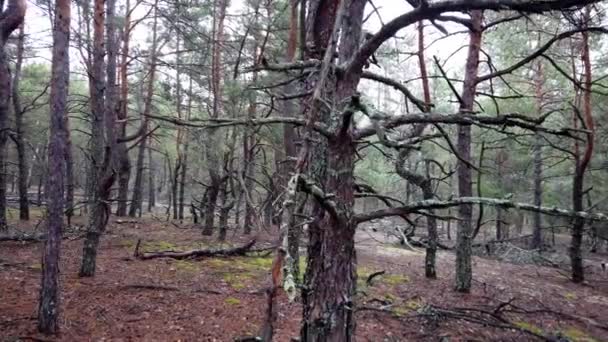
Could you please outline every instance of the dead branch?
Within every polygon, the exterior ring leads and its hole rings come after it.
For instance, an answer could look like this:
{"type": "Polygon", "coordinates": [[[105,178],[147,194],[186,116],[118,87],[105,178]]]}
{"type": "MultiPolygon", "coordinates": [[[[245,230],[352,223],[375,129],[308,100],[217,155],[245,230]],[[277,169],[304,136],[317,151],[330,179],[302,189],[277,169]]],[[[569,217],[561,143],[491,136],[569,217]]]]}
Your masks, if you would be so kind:
{"type": "Polygon", "coordinates": [[[373,273],[369,275],[366,281],[367,286],[371,286],[373,281],[373,279],[377,277],[385,274],[387,272],[384,270],[380,271],[378,271],[373,273]]]}
{"type": "Polygon", "coordinates": [[[6,235],[0,236],[0,242],[8,241],[25,242],[42,242],[46,240],[46,235],[36,235],[21,234],[17,235],[6,235]]]}
{"type": "Polygon", "coordinates": [[[536,212],[540,212],[547,215],[574,218],[581,218],[587,220],[608,221],[608,216],[600,213],[592,213],[581,211],[574,211],[552,207],[545,207],[524,203],[519,203],[508,200],[491,198],[473,197],[462,197],[444,201],[430,200],[425,200],[413,203],[405,206],[381,209],[372,212],[359,214],[355,215],[353,219],[358,223],[366,222],[372,220],[392,216],[402,216],[410,213],[433,209],[445,209],[465,204],[483,204],[506,208],[514,208],[527,211],[536,212]]]}
{"type": "Polygon", "coordinates": [[[254,239],[243,245],[226,249],[209,249],[193,250],[181,252],[177,251],[169,251],[147,252],[140,253],[139,250],[141,240],[138,240],[135,251],[135,257],[141,260],[146,260],[158,258],[170,258],[178,260],[191,259],[198,259],[206,257],[215,257],[219,256],[223,257],[230,256],[241,256],[246,254],[257,241],[254,239]]]}
{"type": "Polygon", "coordinates": [[[181,290],[177,287],[167,286],[158,285],[144,284],[131,284],[127,285],[121,286],[122,289],[133,289],[152,290],[173,291],[179,291],[181,290]]]}

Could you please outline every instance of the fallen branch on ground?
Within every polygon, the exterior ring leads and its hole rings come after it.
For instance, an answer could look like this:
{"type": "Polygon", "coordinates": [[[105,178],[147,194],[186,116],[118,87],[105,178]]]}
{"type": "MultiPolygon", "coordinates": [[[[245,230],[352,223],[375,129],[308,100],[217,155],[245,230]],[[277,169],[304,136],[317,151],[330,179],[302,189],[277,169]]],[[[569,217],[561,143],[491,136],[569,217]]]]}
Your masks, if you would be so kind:
{"type": "Polygon", "coordinates": [[[375,272],[369,275],[366,281],[367,286],[371,286],[374,278],[385,274],[387,272],[384,270],[376,272],[375,272]]]}
{"type": "Polygon", "coordinates": [[[180,291],[180,289],[176,287],[168,286],[157,285],[143,284],[131,284],[129,285],[125,285],[121,287],[124,289],[132,289],[153,290],[174,291],[180,291]]]}
{"type": "Polygon", "coordinates": [[[36,235],[20,234],[18,235],[6,235],[0,236],[0,242],[7,241],[28,242],[41,242],[45,241],[46,237],[46,235],[36,235]]]}
{"type": "Polygon", "coordinates": [[[246,254],[257,241],[254,239],[244,245],[226,249],[207,249],[184,251],[183,252],[177,251],[140,252],[139,250],[141,239],[137,242],[134,254],[135,257],[141,260],[146,260],[158,258],[170,258],[179,260],[188,259],[197,259],[206,257],[223,256],[241,256],[246,254]]]}

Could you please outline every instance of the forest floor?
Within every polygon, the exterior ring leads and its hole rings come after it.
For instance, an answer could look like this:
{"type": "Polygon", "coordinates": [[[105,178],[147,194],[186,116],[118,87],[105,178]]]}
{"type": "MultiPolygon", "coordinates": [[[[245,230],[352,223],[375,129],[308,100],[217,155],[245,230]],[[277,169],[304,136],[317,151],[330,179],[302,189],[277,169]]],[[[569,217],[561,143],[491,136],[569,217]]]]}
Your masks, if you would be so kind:
{"type": "MultiPolygon", "coordinates": [[[[191,226],[163,222],[150,218],[119,223],[112,217],[99,250],[97,274],[94,278],[81,278],[77,276],[83,240],[77,235],[63,240],[61,262],[61,332],[56,341],[231,341],[239,337],[256,335],[264,318],[266,294],[272,257],[259,255],[222,258],[208,258],[196,261],[164,259],[140,260],[133,257],[135,245],[141,238],[143,251],[221,247],[214,239],[202,237],[199,230],[191,226]]],[[[452,290],[454,255],[450,252],[439,252],[437,261],[438,279],[430,281],[424,277],[424,253],[381,244],[365,232],[357,234],[359,284],[357,320],[357,341],[525,341],[541,340],[580,341],[608,341],[608,276],[594,267],[588,270],[588,280],[582,285],[571,284],[561,269],[527,265],[515,265],[474,257],[474,282],[471,294],[460,294],[452,290]],[[387,272],[374,278],[371,285],[366,283],[367,277],[377,271],[387,272]]],[[[40,279],[42,243],[0,242],[0,341],[54,341],[36,333],[36,313],[40,279]]],[[[285,295],[280,295],[274,341],[289,341],[298,335],[302,307],[297,302],[289,303],[285,295]]],[[[232,237],[226,245],[238,245],[248,241],[251,237],[232,237]]],[[[270,239],[260,237],[257,248],[271,245],[270,239]]],[[[14,223],[19,230],[29,231],[32,225],[14,223]]]]}

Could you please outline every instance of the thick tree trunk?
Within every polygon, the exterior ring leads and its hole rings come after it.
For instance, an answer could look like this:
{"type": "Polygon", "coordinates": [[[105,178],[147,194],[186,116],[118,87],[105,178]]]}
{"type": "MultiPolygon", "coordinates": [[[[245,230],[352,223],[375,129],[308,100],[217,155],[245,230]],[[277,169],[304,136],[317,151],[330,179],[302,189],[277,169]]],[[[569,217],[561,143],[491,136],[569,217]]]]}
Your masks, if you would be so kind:
{"type": "Polygon", "coordinates": [[[29,220],[28,180],[29,168],[24,136],[25,132],[23,118],[24,115],[21,104],[19,85],[23,60],[25,34],[24,31],[24,25],[22,24],[19,29],[17,48],[17,58],[14,71],[12,96],[15,119],[15,126],[16,134],[15,138],[18,161],[18,180],[19,202],[19,214],[20,220],[29,220]]]}
{"type": "MultiPolygon", "coordinates": [[[[53,50],[52,65],[50,131],[50,142],[48,152],[48,169],[52,180],[47,185],[47,237],[44,250],[42,276],[38,312],[38,331],[47,334],[58,333],[59,325],[58,319],[60,311],[59,280],[59,264],[64,205],[64,175],[67,132],[65,125],[67,113],[67,102],[69,79],[70,0],[57,0],[55,7],[55,24],[53,32],[53,50]]],[[[23,1],[23,15],[25,12],[25,1],[23,1]]]]}
{"type": "MultiPolygon", "coordinates": [[[[302,294],[303,306],[303,316],[301,334],[301,341],[354,341],[355,329],[356,255],[354,241],[356,226],[352,219],[354,202],[354,167],[356,144],[345,127],[337,127],[336,136],[328,140],[327,145],[317,143],[309,160],[312,164],[312,173],[319,181],[326,193],[332,193],[337,209],[335,215],[324,211],[321,204],[316,200],[313,211],[315,219],[309,227],[308,265],[302,294]],[[323,172],[325,159],[327,173],[323,172]]],[[[339,61],[343,62],[349,59],[359,47],[365,0],[353,0],[348,2],[332,1],[311,1],[309,9],[307,45],[323,50],[326,46],[328,56],[322,56],[327,63],[332,59],[326,58],[335,52],[335,45],[338,41],[337,32],[341,31],[339,54],[339,61]]],[[[318,120],[326,124],[337,121],[335,117],[341,112],[354,94],[360,79],[360,68],[338,78],[322,71],[314,92],[323,99],[313,96],[313,107],[308,119],[315,120],[318,114],[318,120]],[[328,113],[322,101],[335,105],[332,113],[328,113]]],[[[309,140],[300,155],[306,156],[307,150],[311,147],[309,140]]],[[[301,162],[297,163],[296,172],[300,172],[301,162]]],[[[310,57],[322,57],[312,53],[310,57]]]]}
{"type": "MultiPolygon", "coordinates": [[[[456,291],[463,292],[470,292],[472,277],[471,252],[471,247],[472,243],[471,239],[473,231],[472,226],[472,205],[465,205],[458,207],[459,219],[458,224],[456,258],[455,287],[456,291]]],[[[465,76],[461,98],[460,111],[464,113],[468,113],[473,111],[477,79],[477,75],[482,35],[481,27],[483,15],[481,11],[471,11],[473,29],[470,33],[470,37],[468,54],[465,71],[465,76]]],[[[460,158],[457,163],[458,187],[460,197],[468,197],[472,196],[472,175],[471,166],[461,160],[471,162],[471,125],[458,125],[458,138],[457,147],[460,158]]]]}
{"type": "Polygon", "coordinates": [[[215,209],[219,191],[220,183],[219,179],[219,175],[213,174],[210,186],[207,189],[207,194],[205,210],[204,216],[204,227],[202,233],[203,235],[210,236],[213,234],[214,224],[215,209]]]}
{"type": "MultiPolygon", "coordinates": [[[[356,281],[356,256],[354,242],[355,225],[348,221],[354,202],[353,183],[353,168],[354,142],[341,140],[328,144],[328,168],[326,191],[335,195],[340,204],[344,204],[345,210],[343,220],[338,220],[327,213],[320,215],[324,218],[309,225],[308,269],[305,278],[305,284],[302,292],[303,300],[303,314],[302,341],[349,341],[354,340],[355,321],[354,316],[356,281]],[[340,176],[334,171],[341,170],[340,176]]],[[[321,213],[320,208],[316,208],[316,213],[321,213]]]]}
{"type": "Polygon", "coordinates": [[[228,181],[222,185],[219,193],[220,213],[218,225],[219,229],[218,241],[225,241],[228,229],[228,223],[229,213],[233,205],[227,203],[228,199],[228,181]]]}

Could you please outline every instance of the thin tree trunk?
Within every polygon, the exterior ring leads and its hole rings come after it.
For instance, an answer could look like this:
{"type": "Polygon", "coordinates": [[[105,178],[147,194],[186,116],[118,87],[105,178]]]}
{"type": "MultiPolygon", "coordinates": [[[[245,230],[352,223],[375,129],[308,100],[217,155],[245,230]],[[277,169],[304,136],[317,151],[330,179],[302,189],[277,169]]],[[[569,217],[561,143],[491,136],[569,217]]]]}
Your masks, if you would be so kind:
{"type": "Polygon", "coordinates": [[[148,212],[153,212],[153,210],[156,205],[156,198],[155,177],[156,171],[155,167],[155,163],[152,156],[152,149],[148,147],[148,209],[147,207],[148,212]]]}
{"type": "Polygon", "coordinates": [[[17,58],[15,66],[13,81],[13,89],[12,96],[15,119],[15,123],[16,135],[15,139],[18,159],[18,180],[19,202],[19,212],[20,220],[29,220],[28,180],[29,167],[27,157],[24,137],[25,133],[24,127],[23,116],[24,115],[21,104],[19,84],[23,60],[25,35],[23,23],[19,28],[17,48],[17,58]]]}
{"type": "MultiPolygon", "coordinates": [[[[158,16],[158,3],[155,1],[154,10],[154,15],[151,50],[148,63],[149,65],[149,70],[147,87],[147,91],[142,118],[143,134],[147,134],[149,123],[149,116],[151,113],[156,69],[157,65],[156,61],[157,47],[157,32],[158,24],[157,20],[158,16]]],[[[138,147],[138,151],[135,178],[132,197],[128,215],[131,217],[135,217],[138,212],[140,216],[142,212],[143,186],[143,176],[145,153],[147,146],[147,138],[142,138],[138,147]]]]}
{"type": "MultiPolygon", "coordinates": [[[[183,157],[181,148],[182,142],[183,129],[180,125],[177,129],[176,148],[176,160],[173,180],[172,181],[173,216],[174,220],[178,219],[178,212],[179,206],[178,201],[179,179],[181,174],[182,160],[183,157]]],[[[180,41],[179,33],[176,38],[176,61],[175,65],[176,73],[176,110],[178,119],[182,119],[182,106],[181,83],[181,64],[180,41]]],[[[177,3],[177,12],[179,16],[179,3],[177,3]]]]}
{"type": "MultiPolygon", "coordinates": [[[[286,123],[283,127],[284,160],[279,160],[279,169],[281,172],[279,187],[279,191],[286,187],[289,179],[294,170],[294,163],[297,156],[297,149],[295,144],[296,136],[295,127],[286,123]]],[[[300,270],[299,267],[299,258],[300,240],[302,232],[302,228],[297,222],[293,222],[287,234],[289,258],[287,260],[288,265],[293,271],[295,279],[299,279],[300,270]]],[[[298,0],[290,0],[290,13],[289,30],[286,61],[291,62],[295,60],[297,47],[298,23],[298,0]]],[[[283,103],[284,108],[283,113],[284,116],[293,116],[298,111],[298,107],[294,101],[288,100],[283,103]]],[[[293,93],[295,87],[290,85],[285,91],[287,93],[293,93]]]]}
{"type": "MultiPolygon", "coordinates": [[[[575,173],[573,182],[572,197],[573,211],[584,211],[583,199],[584,191],[584,176],[593,154],[595,129],[592,115],[591,98],[592,77],[589,42],[589,33],[583,30],[582,35],[583,45],[581,58],[583,62],[584,76],[583,103],[583,114],[585,123],[585,127],[588,131],[585,149],[582,159],[576,161],[575,173]]],[[[581,247],[582,243],[585,220],[580,218],[575,218],[572,230],[572,234],[571,243],[569,251],[571,261],[572,273],[572,280],[576,283],[580,283],[584,281],[584,268],[581,247]]],[[[586,26],[589,19],[590,7],[586,7],[585,14],[586,26]]]]}
{"type": "MultiPolygon", "coordinates": [[[[65,117],[67,116],[67,101],[69,82],[69,53],[71,2],[67,0],[57,0],[55,7],[55,23],[53,34],[52,80],[51,84],[50,141],[48,152],[48,168],[52,180],[47,185],[47,237],[43,254],[41,287],[40,292],[38,311],[38,331],[47,334],[56,334],[59,329],[60,298],[59,291],[59,265],[64,209],[64,175],[67,132],[65,117]]],[[[22,17],[25,13],[25,1],[22,1],[23,10],[22,17]]]]}
{"type": "Polygon", "coordinates": [[[112,186],[115,180],[114,162],[115,158],[113,154],[116,143],[115,131],[118,96],[116,82],[116,62],[118,48],[115,35],[115,0],[107,0],[104,12],[104,0],[95,0],[95,14],[93,75],[96,88],[92,98],[94,116],[96,125],[92,129],[102,133],[99,143],[103,143],[100,151],[94,146],[95,151],[101,154],[93,156],[97,162],[94,201],[89,218],[89,224],[83,247],[83,257],[79,277],[90,277],[95,275],[96,267],[96,258],[100,239],[106,227],[111,212],[110,199],[112,186]],[[106,35],[107,43],[107,51],[104,50],[104,14],[107,15],[106,35]],[[107,77],[107,82],[104,81],[103,61],[107,52],[107,62],[105,73],[107,77]]]}
{"type": "MultiPolygon", "coordinates": [[[[543,192],[542,185],[542,170],[543,166],[542,153],[542,136],[538,133],[536,133],[533,147],[534,171],[534,204],[539,207],[542,206],[542,196],[543,192]]],[[[542,116],[543,98],[543,85],[544,81],[543,68],[543,64],[539,61],[537,64],[535,83],[536,103],[536,109],[538,116],[542,116]]],[[[543,241],[542,236],[542,216],[540,212],[535,212],[533,215],[533,234],[530,247],[533,249],[538,249],[542,248],[543,241]]]]}
{"type": "Polygon", "coordinates": [[[189,146],[188,142],[186,141],[183,147],[183,156],[182,165],[180,169],[179,186],[179,199],[178,203],[179,207],[178,212],[178,216],[179,220],[184,220],[184,214],[185,192],[185,187],[187,171],[188,152],[189,146]]]}
{"type": "MultiPolygon", "coordinates": [[[[182,166],[180,170],[179,187],[179,203],[178,216],[181,222],[184,218],[185,194],[185,186],[187,173],[188,161],[189,139],[189,131],[185,129],[182,133],[183,145],[182,151],[183,155],[181,162],[182,162],[182,166]]],[[[189,77],[188,99],[187,120],[190,120],[192,113],[193,86],[193,82],[192,77],[189,77]]]]}
{"type": "MultiPolygon", "coordinates": [[[[118,137],[123,139],[126,135],[126,130],[128,114],[128,67],[129,47],[131,27],[131,16],[130,0],[126,0],[125,16],[122,40],[122,49],[120,69],[120,75],[121,79],[120,86],[120,107],[118,113],[119,124],[118,127],[118,137]]],[[[116,215],[120,217],[127,215],[128,199],[129,184],[131,164],[126,144],[126,142],[118,142],[116,148],[116,154],[118,169],[118,189],[117,208],[116,215]]]]}
{"type": "MultiPolygon", "coordinates": [[[[211,116],[214,120],[222,114],[222,77],[223,73],[222,62],[221,44],[223,40],[224,28],[224,21],[226,14],[227,0],[215,0],[214,27],[214,37],[212,57],[212,80],[213,106],[211,116]]],[[[221,184],[220,183],[221,177],[219,167],[221,166],[217,149],[219,141],[217,131],[217,129],[209,129],[206,143],[207,165],[209,172],[210,183],[208,195],[208,200],[205,212],[205,223],[203,231],[203,235],[212,235],[214,227],[214,220],[216,203],[221,184]]]]}
{"type": "MultiPolygon", "coordinates": [[[[473,231],[472,226],[472,205],[461,205],[458,209],[459,216],[457,236],[455,285],[456,292],[470,292],[472,277],[471,250],[472,243],[471,239],[473,231]]],[[[464,113],[472,112],[474,104],[479,58],[482,36],[481,28],[483,15],[481,11],[475,10],[471,15],[473,28],[470,32],[469,46],[465,72],[465,76],[461,98],[460,111],[464,113]]],[[[459,125],[457,148],[461,158],[457,163],[459,197],[472,197],[472,175],[471,166],[464,162],[471,162],[471,125],[459,125]]]]}

